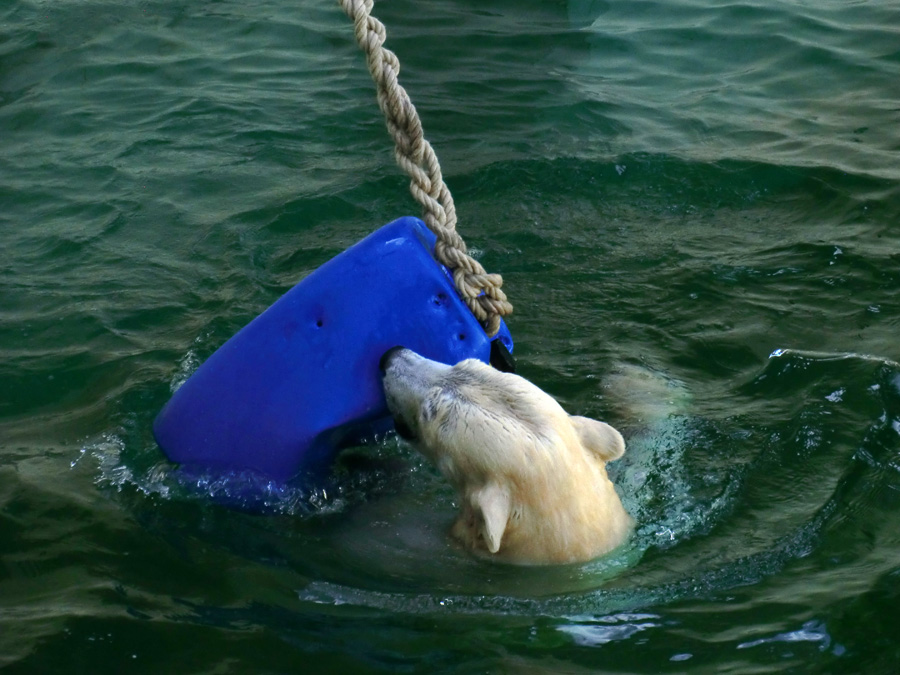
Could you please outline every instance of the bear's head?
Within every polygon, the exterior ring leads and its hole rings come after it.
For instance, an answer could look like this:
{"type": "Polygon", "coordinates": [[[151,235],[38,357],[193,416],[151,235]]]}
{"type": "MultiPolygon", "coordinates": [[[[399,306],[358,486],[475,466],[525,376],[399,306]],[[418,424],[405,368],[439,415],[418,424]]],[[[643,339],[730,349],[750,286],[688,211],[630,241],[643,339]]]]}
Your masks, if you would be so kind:
{"type": "MultiPolygon", "coordinates": [[[[629,521],[606,475],[605,463],[623,456],[625,446],[621,434],[610,425],[588,418],[568,415],[556,400],[520,376],[499,371],[473,358],[450,366],[423,357],[407,349],[397,347],[388,351],[381,359],[385,397],[399,434],[415,443],[461,493],[463,513],[453,532],[475,549],[481,547],[493,555],[514,538],[512,531],[521,521],[557,520],[577,511],[568,521],[592,518],[587,512],[599,496],[598,509],[605,508],[604,500],[615,500],[623,519],[629,521]]],[[[569,521],[558,524],[528,522],[528,528],[570,527],[569,521]]],[[[598,511],[596,518],[605,517],[598,511]]]]}

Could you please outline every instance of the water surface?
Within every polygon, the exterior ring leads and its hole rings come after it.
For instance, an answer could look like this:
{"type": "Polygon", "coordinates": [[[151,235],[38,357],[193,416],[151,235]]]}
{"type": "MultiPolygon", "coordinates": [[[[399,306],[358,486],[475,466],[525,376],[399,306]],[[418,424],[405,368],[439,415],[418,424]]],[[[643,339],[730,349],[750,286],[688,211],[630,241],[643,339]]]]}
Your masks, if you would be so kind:
{"type": "Polygon", "coordinates": [[[488,270],[502,273],[516,311],[511,321],[521,373],[558,398],[570,412],[606,419],[627,433],[629,453],[610,468],[640,526],[628,547],[590,564],[525,570],[472,560],[447,542],[454,495],[428,464],[395,438],[351,452],[337,464],[335,480],[318,490],[273,489],[264,513],[246,513],[220,505],[221,484],[182,481],[153,442],[149,425],[172,391],[215,349],[310,271],[387,221],[416,211],[392,155],[362,56],[336,2],[15,1],[0,8],[0,664],[13,672],[480,672],[893,672],[900,656],[895,610],[900,580],[900,292],[900,102],[900,10],[891,3],[572,1],[386,1],[375,6],[458,204],[460,231],[488,270]]]}

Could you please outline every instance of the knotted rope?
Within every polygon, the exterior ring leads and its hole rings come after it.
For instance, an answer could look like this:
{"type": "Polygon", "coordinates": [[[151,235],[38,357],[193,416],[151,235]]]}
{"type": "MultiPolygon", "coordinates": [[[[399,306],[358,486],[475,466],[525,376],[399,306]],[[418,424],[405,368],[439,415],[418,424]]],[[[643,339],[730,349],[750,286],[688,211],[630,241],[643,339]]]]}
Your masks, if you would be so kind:
{"type": "Polygon", "coordinates": [[[451,270],[458,293],[491,337],[498,332],[501,317],[511,314],[512,306],[501,289],[502,277],[498,274],[488,274],[479,262],[467,254],[467,247],[455,228],[457,219],[452,195],[443,181],[439,162],[430,144],[424,137],[420,119],[404,88],[398,83],[399,61],[393,52],[383,47],[386,36],[384,24],[370,14],[375,0],[338,0],[344,10],[354,22],[357,42],[366,55],[368,66],[376,87],[379,106],[384,115],[388,130],[395,143],[395,160],[411,179],[410,192],[423,209],[423,221],[436,236],[435,254],[438,261],[451,270]]]}

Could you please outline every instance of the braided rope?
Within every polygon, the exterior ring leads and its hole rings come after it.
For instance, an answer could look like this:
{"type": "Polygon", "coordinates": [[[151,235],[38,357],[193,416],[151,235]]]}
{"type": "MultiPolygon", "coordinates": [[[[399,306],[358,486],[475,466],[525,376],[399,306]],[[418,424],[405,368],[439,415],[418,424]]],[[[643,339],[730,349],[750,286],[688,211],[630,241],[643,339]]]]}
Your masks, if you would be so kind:
{"type": "Polygon", "coordinates": [[[476,318],[481,322],[489,336],[495,335],[499,329],[501,317],[511,314],[512,306],[501,289],[502,277],[498,274],[488,274],[479,262],[467,254],[467,247],[456,229],[457,219],[452,195],[443,181],[439,162],[430,144],[424,137],[421,122],[415,108],[405,90],[398,82],[399,61],[393,52],[383,47],[386,37],[385,26],[370,14],[375,0],[338,0],[344,10],[354,22],[356,40],[365,53],[370,73],[376,85],[378,104],[385,118],[388,130],[395,143],[395,160],[410,178],[410,192],[423,209],[423,221],[437,237],[435,252],[437,260],[451,270],[457,290],[476,318]]]}

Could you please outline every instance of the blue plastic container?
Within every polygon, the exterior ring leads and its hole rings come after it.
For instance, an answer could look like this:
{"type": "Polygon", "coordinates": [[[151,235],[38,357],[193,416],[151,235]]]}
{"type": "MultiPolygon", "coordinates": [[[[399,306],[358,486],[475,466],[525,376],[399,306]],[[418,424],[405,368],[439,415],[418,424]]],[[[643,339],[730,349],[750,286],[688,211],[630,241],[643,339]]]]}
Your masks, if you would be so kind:
{"type": "MultiPolygon", "coordinates": [[[[315,270],[216,351],[175,393],[154,422],[154,436],[169,459],[191,470],[219,472],[252,471],[282,482],[299,475],[314,476],[330,464],[338,450],[391,428],[377,365],[386,349],[400,344],[432,359],[451,364],[470,357],[490,361],[491,340],[459,297],[447,272],[433,257],[435,237],[418,218],[404,217],[385,226],[315,270]]],[[[511,353],[513,343],[504,323],[498,338],[511,353]]]]}

